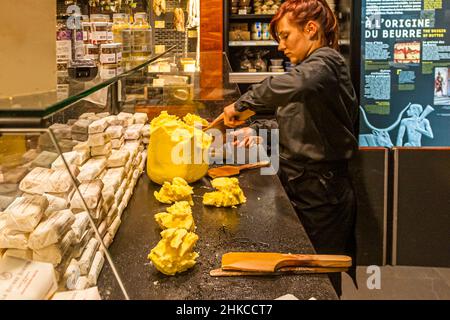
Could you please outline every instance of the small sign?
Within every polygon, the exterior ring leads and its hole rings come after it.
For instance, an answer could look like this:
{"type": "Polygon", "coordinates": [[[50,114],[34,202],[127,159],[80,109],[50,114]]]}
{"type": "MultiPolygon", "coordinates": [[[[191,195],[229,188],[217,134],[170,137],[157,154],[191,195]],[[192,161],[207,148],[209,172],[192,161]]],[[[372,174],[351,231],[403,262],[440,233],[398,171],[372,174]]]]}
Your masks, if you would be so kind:
{"type": "Polygon", "coordinates": [[[165,49],[165,45],[155,45],[155,54],[159,54],[165,52],[166,48],[165,49]]]}
{"type": "Polygon", "coordinates": [[[153,65],[149,65],[148,68],[148,72],[152,72],[156,73],[159,72],[159,65],[157,64],[151,64],[153,65]]]}
{"type": "Polygon", "coordinates": [[[165,83],[164,79],[162,79],[156,78],[158,79],[154,79],[153,82],[153,86],[156,87],[164,87],[165,83]]]}
{"type": "Polygon", "coordinates": [[[187,63],[189,64],[184,64],[184,72],[194,72],[196,71],[195,64],[196,63],[187,63]]]}
{"type": "Polygon", "coordinates": [[[240,9],[238,12],[239,15],[247,15],[247,10],[245,9],[240,9]]]}
{"type": "Polygon", "coordinates": [[[188,30],[188,38],[197,38],[197,30],[188,30]]]}
{"type": "Polygon", "coordinates": [[[165,27],[165,21],[163,20],[156,20],[155,23],[155,28],[158,29],[164,29],[165,27]]]}

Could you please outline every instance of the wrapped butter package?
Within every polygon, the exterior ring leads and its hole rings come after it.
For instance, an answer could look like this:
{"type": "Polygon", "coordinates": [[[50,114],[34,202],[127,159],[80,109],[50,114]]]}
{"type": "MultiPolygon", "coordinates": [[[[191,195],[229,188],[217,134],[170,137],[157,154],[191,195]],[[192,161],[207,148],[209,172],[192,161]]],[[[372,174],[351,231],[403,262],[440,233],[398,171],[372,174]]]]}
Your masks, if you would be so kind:
{"type": "Polygon", "coordinates": [[[55,123],[49,127],[53,132],[57,140],[68,139],[72,139],[72,130],[70,125],[64,124],[55,123]]]}
{"type": "Polygon", "coordinates": [[[0,181],[1,183],[12,184],[16,184],[20,182],[27,174],[29,170],[25,167],[16,167],[14,168],[9,168],[6,170],[2,170],[0,169],[0,181]],[[3,178],[2,180],[1,178],[2,176],[3,178]]]}
{"type": "Polygon", "coordinates": [[[108,227],[107,232],[112,236],[110,237],[114,238],[120,226],[121,222],[121,220],[119,216],[117,216],[111,225],[111,226],[108,227]]]}
{"type": "Polygon", "coordinates": [[[111,207],[107,214],[107,215],[105,219],[107,226],[109,227],[115,219],[117,217],[118,213],[118,209],[116,204],[114,203],[111,207]]]}
{"type": "Polygon", "coordinates": [[[30,149],[22,155],[22,160],[23,158],[24,162],[30,162],[34,160],[39,154],[39,152],[35,149],[30,149]]]}
{"type": "Polygon", "coordinates": [[[5,253],[4,254],[5,257],[12,257],[27,260],[32,260],[33,256],[33,251],[29,249],[7,249],[5,253]]]}
{"type": "Polygon", "coordinates": [[[91,123],[88,128],[88,132],[91,136],[91,134],[101,133],[105,131],[109,124],[108,123],[106,120],[107,119],[102,118],[91,123]]]}
{"type": "Polygon", "coordinates": [[[95,255],[90,269],[87,277],[88,277],[89,286],[93,286],[97,285],[97,281],[100,273],[103,267],[105,260],[103,253],[104,252],[98,251],[97,251],[95,255]]]}
{"type": "Polygon", "coordinates": [[[110,192],[107,192],[103,193],[102,191],[102,196],[103,200],[102,207],[103,212],[106,216],[107,213],[110,209],[112,205],[115,201],[114,193],[110,192]]]}
{"type": "Polygon", "coordinates": [[[0,282],[0,300],[42,300],[49,299],[57,289],[57,283],[54,268],[51,264],[25,260],[11,257],[5,257],[0,260],[0,274],[8,274],[9,276],[1,281],[0,282]]]}
{"type": "Polygon", "coordinates": [[[78,265],[78,262],[74,259],[71,260],[71,261],[64,272],[63,277],[64,286],[68,289],[70,290],[74,290],[76,286],[76,283],[78,279],[81,275],[80,269],[78,265]]]}
{"type": "MultiPolygon", "coordinates": [[[[60,168],[62,169],[57,169],[53,172],[51,174],[47,181],[43,184],[45,193],[61,193],[66,194],[70,192],[74,187],[72,179],[69,172],[64,168],[60,168]]],[[[73,174],[78,177],[78,168],[75,166],[69,168],[74,171],[73,174]]]]}
{"type": "Polygon", "coordinates": [[[106,157],[95,157],[97,158],[92,158],[87,161],[81,168],[80,172],[77,178],[80,182],[89,182],[97,178],[106,167],[106,157]]]}
{"type": "Polygon", "coordinates": [[[103,239],[103,242],[106,248],[109,248],[113,241],[112,237],[111,236],[108,232],[103,239]]]}
{"type": "Polygon", "coordinates": [[[115,195],[115,203],[118,204],[120,203],[126,190],[127,186],[127,180],[123,180],[120,186],[116,192],[115,195]]]}
{"type": "Polygon", "coordinates": [[[134,125],[130,125],[125,131],[124,136],[125,140],[136,140],[140,138],[142,134],[141,131],[144,125],[142,124],[132,124],[134,125]]]}
{"type": "Polygon", "coordinates": [[[87,276],[80,276],[77,281],[76,285],[75,286],[75,290],[84,290],[88,288],[89,284],[89,282],[87,276]]]}
{"type": "Polygon", "coordinates": [[[97,287],[94,287],[83,290],[77,290],[61,292],[57,292],[52,298],[52,300],[67,300],[71,301],[76,300],[74,301],[89,300],[101,300],[101,298],[97,287]]]}
{"type": "Polygon", "coordinates": [[[91,210],[92,218],[96,221],[96,225],[98,225],[103,219],[106,214],[106,213],[103,209],[103,198],[101,197],[97,206],[98,207],[93,210],[91,210]]]}
{"type": "Polygon", "coordinates": [[[137,112],[133,114],[134,120],[134,122],[137,124],[144,124],[148,121],[148,117],[147,113],[141,113],[137,112]]]}
{"type": "Polygon", "coordinates": [[[87,119],[91,118],[96,117],[96,114],[93,112],[87,112],[82,114],[81,114],[79,118],[80,119],[87,119]]]}
{"type": "Polygon", "coordinates": [[[93,260],[99,246],[99,243],[97,239],[93,238],[91,239],[90,239],[85,249],[78,262],[79,268],[80,266],[81,275],[87,275],[91,266],[93,260]]]}
{"type": "Polygon", "coordinates": [[[102,112],[100,113],[96,113],[96,116],[100,118],[105,118],[111,115],[110,114],[109,112],[102,112]]]}
{"type": "Polygon", "coordinates": [[[70,201],[75,191],[75,187],[72,186],[69,190],[68,192],[62,193],[47,193],[50,195],[64,199],[67,201],[70,201]]]}
{"type": "Polygon", "coordinates": [[[76,134],[80,134],[87,135],[89,126],[93,121],[91,120],[85,119],[81,119],[79,120],[73,124],[72,129],[72,137],[75,139],[73,135],[76,134]]]}
{"type": "Polygon", "coordinates": [[[120,120],[124,120],[125,122],[125,126],[129,126],[133,124],[134,123],[134,119],[133,114],[125,112],[121,112],[117,115],[117,119],[120,120]]]}
{"type": "Polygon", "coordinates": [[[6,208],[14,201],[15,197],[0,195],[0,211],[4,210],[6,208]]]}
{"type": "Polygon", "coordinates": [[[53,214],[46,220],[40,223],[35,230],[31,233],[29,237],[28,244],[29,248],[36,250],[42,249],[48,246],[53,244],[58,243],[63,236],[71,227],[75,220],[75,217],[70,209],[59,211],[53,214]]]}
{"type": "Polygon", "coordinates": [[[90,135],[87,142],[90,147],[102,146],[109,142],[110,142],[111,139],[108,133],[96,133],[98,134],[94,134],[90,135]]]}
{"type": "Polygon", "coordinates": [[[45,193],[43,194],[47,199],[49,204],[44,214],[47,218],[48,217],[53,213],[57,211],[63,210],[68,208],[69,204],[67,200],[64,198],[59,197],[49,194],[45,193]]]}
{"type": "Polygon", "coordinates": [[[7,207],[4,212],[6,215],[6,226],[11,230],[15,230],[23,232],[30,232],[34,230],[41,220],[48,205],[48,201],[46,197],[41,196],[37,195],[32,195],[34,196],[19,197],[14,200],[12,204],[7,207]]]}
{"type": "Polygon", "coordinates": [[[104,184],[104,192],[102,193],[112,193],[114,194],[115,192],[119,187],[123,180],[125,175],[125,171],[123,167],[119,167],[117,168],[111,168],[107,170],[105,175],[102,177],[102,181],[104,184]]]}
{"type": "Polygon", "coordinates": [[[44,194],[44,189],[43,185],[48,181],[50,177],[53,172],[53,170],[47,168],[37,167],[27,174],[23,180],[19,183],[19,189],[23,192],[31,194],[44,194]]]}
{"type": "Polygon", "coordinates": [[[7,214],[0,214],[0,248],[4,249],[11,248],[16,249],[20,249],[24,250],[28,248],[28,234],[21,232],[9,229],[7,226],[7,214]]]}
{"type": "Polygon", "coordinates": [[[119,118],[115,115],[112,115],[105,118],[110,126],[121,126],[123,127],[128,125],[128,121],[124,119],[117,119],[119,118]]]}
{"type": "Polygon", "coordinates": [[[78,141],[78,143],[81,142],[87,142],[87,141],[89,137],[90,136],[86,133],[72,133],[72,137],[74,141],[78,141]]]}
{"type": "Polygon", "coordinates": [[[89,215],[87,212],[83,211],[75,215],[75,220],[71,227],[74,232],[77,239],[77,242],[80,242],[87,229],[89,225],[89,215]]]}
{"type": "Polygon", "coordinates": [[[122,126],[111,126],[107,128],[105,132],[109,135],[111,139],[119,139],[123,136],[124,132],[124,127],[122,126]]]}
{"type": "Polygon", "coordinates": [[[84,234],[82,237],[80,242],[74,246],[73,252],[72,253],[74,258],[78,259],[79,258],[80,258],[90,240],[95,237],[94,236],[95,234],[93,229],[88,229],[84,234]]]}
{"type": "Polygon", "coordinates": [[[111,140],[111,144],[113,149],[120,149],[124,144],[125,140],[123,136],[119,139],[113,139],[111,140]]]}
{"type": "Polygon", "coordinates": [[[141,132],[143,137],[145,137],[149,138],[150,136],[150,124],[145,124],[142,128],[141,132]]]}
{"type": "Polygon", "coordinates": [[[68,251],[72,244],[74,244],[76,240],[75,234],[74,234],[73,230],[69,230],[64,236],[61,241],[57,243],[38,250],[33,250],[33,260],[42,262],[46,262],[51,263],[56,267],[63,259],[63,258],[68,251]]]}
{"type": "Polygon", "coordinates": [[[63,153],[72,151],[75,146],[79,143],[78,140],[70,140],[65,139],[58,141],[59,146],[61,150],[63,153]]]}
{"type": "Polygon", "coordinates": [[[79,120],[77,119],[69,119],[66,124],[70,126],[74,126],[72,125],[74,124],[79,120]]]}
{"type": "Polygon", "coordinates": [[[89,160],[91,156],[90,154],[90,150],[89,148],[86,150],[80,150],[74,151],[78,154],[78,158],[76,163],[74,163],[78,166],[83,166],[87,160],[89,160]]]}
{"type": "Polygon", "coordinates": [[[140,143],[132,140],[127,142],[126,142],[123,147],[124,150],[128,150],[130,154],[130,159],[134,159],[136,156],[139,150],[140,143]]]}
{"type": "Polygon", "coordinates": [[[76,143],[78,144],[73,147],[73,151],[86,151],[90,152],[90,148],[87,141],[83,142],[76,143]]]}
{"type": "Polygon", "coordinates": [[[110,156],[107,161],[107,167],[110,168],[120,167],[124,167],[128,161],[130,157],[130,154],[128,150],[113,150],[110,156]]]}
{"type": "Polygon", "coordinates": [[[58,156],[58,158],[52,163],[51,167],[53,170],[63,168],[65,168],[64,162],[62,158],[63,156],[64,158],[64,159],[68,165],[79,165],[79,154],[75,151],[71,151],[69,152],[63,153],[62,156],[58,156]]]}
{"type": "MultiPolygon", "coordinates": [[[[83,183],[78,187],[80,192],[82,195],[89,209],[96,209],[101,199],[101,192],[103,188],[103,182],[100,180],[96,180],[84,183],[83,183]]],[[[70,202],[72,208],[85,210],[83,204],[78,192],[75,192],[73,197],[70,202]]]]}
{"type": "Polygon", "coordinates": [[[103,220],[100,224],[98,228],[98,231],[101,237],[103,238],[107,231],[107,224],[105,220],[103,220]]]}
{"type": "Polygon", "coordinates": [[[52,163],[57,159],[58,155],[57,153],[47,151],[43,151],[32,161],[31,168],[39,167],[44,168],[50,168],[52,163]]]}
{"type": "Polygon", "coordinates": [[[148,145],[150,141],[150,138],[148,137],[143,137],[142,142],[146,145],[148,145]]]}
{"type": "Polygon", "coordinates": [[[111,142],[109,142],[104,145],[99,146],[91,147],[91,155],[92,157],[99,156],[104,156],[109,157],[111,154],[112,149],[112,145],[111,142]]]}

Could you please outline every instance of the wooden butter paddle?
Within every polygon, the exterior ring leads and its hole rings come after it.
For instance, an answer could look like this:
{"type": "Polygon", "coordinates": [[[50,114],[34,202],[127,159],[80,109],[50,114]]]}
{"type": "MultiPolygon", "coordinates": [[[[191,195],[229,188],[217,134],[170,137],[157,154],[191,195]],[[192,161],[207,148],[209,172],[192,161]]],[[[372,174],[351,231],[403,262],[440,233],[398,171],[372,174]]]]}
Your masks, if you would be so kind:
{"type": "Polygon", "coordinates": [[[309,267],[285,267],[281,268],[274,272],[269,272],[247,271],[228,271],[221,269],[215,269],[210,271],[210,276],[217,277],[222,277],[245,276],[274,276],[291,274],[295,275],[302,274],[325,273],[347,272],[348,268],[333,268],[319,267],[315,268],[309,267]]]}
{"type": "Polygon", "coordinates": [[[253,169],[257,168],[266,167],[270,165],[270,161],[261,161],[263,162],[259,162],[251,164],[247,164],[236,166],[223,166],[209,169],[208,171],[208,175],[212,178],[214,179],[220,177],[227,177],[237,175],[239,175],[241,170],[253,169]]]}
{"type": "Polygon", "coordinates": [[[351,257],[342,255],[316,255],[294,254],[271,253],[261,252],[230,252],[232,253],[227,253],[222,256],[222,270],[227,271],[245,271],[273,273],[284,267],[310,267],[314,268],[318,267],[331,268],[347,268],[352,265],[352,261],[351,257]]]}

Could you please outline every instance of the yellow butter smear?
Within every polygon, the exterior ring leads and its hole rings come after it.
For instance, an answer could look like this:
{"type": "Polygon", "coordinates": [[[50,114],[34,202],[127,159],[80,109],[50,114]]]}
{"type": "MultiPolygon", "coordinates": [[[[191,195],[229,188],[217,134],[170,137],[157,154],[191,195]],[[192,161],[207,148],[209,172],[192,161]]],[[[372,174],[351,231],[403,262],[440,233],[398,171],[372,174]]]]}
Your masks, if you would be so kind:
{"type": "Polygon", "coordinates": [[[174,177],[172,183],[168,182],[164,182],[162,187],[159,192],[155,191],[154,195],[157,200],[162,203],[171,204],[178,201],[186,201],[193,206],[194,204],[192,199],[193,189],[184,179],[179,177],[174,177]]]}
{"type": "Polygon", "coordinates": [[[161,236],[162,238],[157,245],[153,248],[148,256],[157,270],[167,275],[174,275],[185,271],[194,266],[197,258],[199,256],[197,252],[193,252],[193,248],[198,240],[198,236],[196,234],[180,228],[170,228],[161,232],[161,236]]]}
{"type": "Polygon", "coordinates": [[[239,182],[237,178],[229,178],[223,177],[212,180],[212,186],[219,191],[216,191],[204,194],[203,200],[203,204],[212,206],[221,207],[226,207],[235,206],[246,202],[246,198],[242,190],[239,185],[239,182]]]}
{"type": "Polygon", "coordinates": [[[167,212],[163,212],[155,214],[155,219],[156,221],[162,229],[176,228],[180,228],[185,229],[188,231],[194,231],[195,225],[190,204],[186,201],[175,202],[177,203],[166,209],[167,212]]]}
{"type": "Polygon", "coordinates": [[[203,122],[204,120],[197,116],[189,114],[185,116],[186,122],[181,121],[176,115],[170,115],[164,110],[159,116],[151,121],[150,126],[150,132],[151,134],[148,149],[147,172],[150,179],[156,183],[162,184],[166,181],[172,181],[173,178],[180,177],[190,183],[194,182],[200,179],[207,173],[208,167],[208,150],[212,142],[212,137],[204,132],[200,129],[194,127],[194,122],[203,122]]]}

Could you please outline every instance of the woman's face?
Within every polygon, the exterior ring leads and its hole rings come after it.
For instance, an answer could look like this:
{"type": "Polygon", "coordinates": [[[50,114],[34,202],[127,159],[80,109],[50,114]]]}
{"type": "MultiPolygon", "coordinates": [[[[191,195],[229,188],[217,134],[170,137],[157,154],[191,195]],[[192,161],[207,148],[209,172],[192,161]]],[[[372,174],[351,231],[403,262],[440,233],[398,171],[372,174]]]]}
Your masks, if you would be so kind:
{"type": "Polygon", "coordinates": [[[312,30],[307,31],[307,27],[303,28],[303,29],[289,19],[288,14],[285,14],[280,20],[277,25],[277,31],[279,39],[279,43],[278,50],[283,52],[290,60],[292,64],[297,64],[304,60],[309,54],[314,43],[311,39],[309,32],[312,30]]]}

